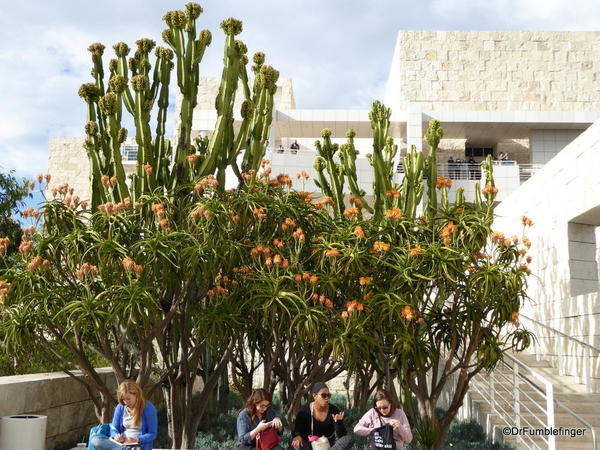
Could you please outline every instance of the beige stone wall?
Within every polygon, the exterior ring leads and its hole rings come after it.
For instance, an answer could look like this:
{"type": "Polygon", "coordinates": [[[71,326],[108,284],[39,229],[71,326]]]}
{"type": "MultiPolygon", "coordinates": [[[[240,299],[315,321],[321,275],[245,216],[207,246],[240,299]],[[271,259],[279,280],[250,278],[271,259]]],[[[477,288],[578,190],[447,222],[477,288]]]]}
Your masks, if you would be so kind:
{"type": "Polygon", "coordinates": [[[50,185],[48,186],[49,190],[64,183],[67,183],[74,188],[74,194],[79,196],[81,200],[90,200],[89,175],[89,165],[86,151],[83,147],[85,138],[50,138],[49,153],[48,171],[52,176],[50,185]]]}
{"type": "MultiPolygon", "coordinates": [[[[0,377],[0,417],[25,414],[47,415],[46,449],[51,450],[58,444],[74,440],[78,440],[87,435],[90,427],[98,423],[93,406],[86,391],[80,383],[63,373],[40,373],[40,374],[0,377]]],[[[116,390],[116,381],[110,369],[97,369],[101,377],[116,390]]]]}
{"type": "Polygon", "coordinates": [[[386,102],[405,110],[408,102],[420,102],[424,110],[584,111],[600,111],[600,32],[466,31],[400,31],[390,73],[386,102]]]}

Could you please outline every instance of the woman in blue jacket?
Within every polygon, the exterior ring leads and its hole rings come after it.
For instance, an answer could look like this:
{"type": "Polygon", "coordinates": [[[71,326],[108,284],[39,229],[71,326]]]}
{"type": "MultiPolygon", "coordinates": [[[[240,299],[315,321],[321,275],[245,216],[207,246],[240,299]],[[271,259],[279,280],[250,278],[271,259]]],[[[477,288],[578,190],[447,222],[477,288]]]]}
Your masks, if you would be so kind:
{"type": "Polygon", "coordinates": [[[145,399],[141,389],[134,381],[126,380],[119,385],[117,392],[118,404],[115,409],[112,422],[110,426],[110,438],[103,436],[94,436],[91,441],[91,445],[97,450],[120,450],[136,444],[143,450],[152,450],[157,433],[157,411],[153,404],[145,399]]]}

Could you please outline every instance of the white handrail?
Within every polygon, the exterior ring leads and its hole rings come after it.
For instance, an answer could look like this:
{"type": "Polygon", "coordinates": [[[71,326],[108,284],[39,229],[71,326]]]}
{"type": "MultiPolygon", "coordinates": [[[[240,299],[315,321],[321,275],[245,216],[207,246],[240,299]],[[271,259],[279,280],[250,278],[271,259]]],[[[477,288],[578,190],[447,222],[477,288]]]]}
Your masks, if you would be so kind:
{"type": "MultiPolygon", "coordinates": [[[[579,376],[580,382],[586,386],[587,391],[591,393],[594,392],[592,376],[591,374],[592,358],[592,353],[595,353],[595,356],[600,356],[600,349],[581,340],[568,335],[535,319],[522,314],[520,314],[520,320],[524,319],[530,322],[532,328],[540,327],[551,332],[557,337],[568,340],[583,349],[583,375],[579,376]]],[[[542,347],[536,338],[534,345],[536,349],[535,354],[537,359],[540,359],[540,355],[544,354],[542,347]]],[[[559,375],[565,375],[563,368],[559,366],[559,375]]],[[[535,332],[536,336],[543,335],[543,333],[535,332]]]]}
{"type": "MultiPolygon", "coordinates": [[[[501,366],[510,370],[509,377],[497,370],[491,372],[485,381],[473,383],[471,387],[485,399],[489,399],[491,413],[497,415],[507,426],[520,428],[525,425],[530,429],[540,428],[555,429],[555,413],[557,409],[565,412],[590,431],[592,439],[592,450],[598,450],[595,430],[591,424],[569,408],[554,398],[554,386],[551,382],[528,366],[509,354],[505,354],[505,360],[501,361],[501,366]],[[542,402],[533,398],[527,391],[520,387],[521,382],[542,397],[542,402]],[[524,398],[529,400],[540,410],[541,414],[533,412],[528,405],[523,402],[524,398]],[[501,398],[510,408],[505,408],[496,398],[501,398]],[[529,413],[535,423],[533,425],[523,412],[529,413]],[[512,399],[509,398],[512,393],[512,399]]],[[[556,437],[551,433],[547,436],[540,436],[546,445],[548,450],[556,450],[556,437]]],[[[540,448],[529,434],[519,434],[518,437],[523,443],[531,448],[540,448]]],[[[477,376],[483,378],[482,374],[477,376]]]]}

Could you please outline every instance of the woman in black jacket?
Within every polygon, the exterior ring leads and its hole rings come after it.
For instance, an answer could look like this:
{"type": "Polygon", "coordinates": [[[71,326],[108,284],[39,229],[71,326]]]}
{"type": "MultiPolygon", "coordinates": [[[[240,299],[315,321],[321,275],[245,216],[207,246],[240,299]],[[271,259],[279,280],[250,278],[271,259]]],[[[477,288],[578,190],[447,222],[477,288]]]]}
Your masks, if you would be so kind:
{"type": "Polygon", "coordinates": [[[343,422],[344,412],[341,412],[338,407],[330,403],[331,394],[327,386],[323,383],[316,383],[311,390],[313,401],[301,407],[296,417],[292,443],[293,450],[309,450],[312,448],[309,440],[309,436],[313,436],[320,437],[324,436],[328,439],[331,446],[331,450],[347,450],[351,448],[354,442],[353,435],[346,435],[346,430],[343,422]]]}

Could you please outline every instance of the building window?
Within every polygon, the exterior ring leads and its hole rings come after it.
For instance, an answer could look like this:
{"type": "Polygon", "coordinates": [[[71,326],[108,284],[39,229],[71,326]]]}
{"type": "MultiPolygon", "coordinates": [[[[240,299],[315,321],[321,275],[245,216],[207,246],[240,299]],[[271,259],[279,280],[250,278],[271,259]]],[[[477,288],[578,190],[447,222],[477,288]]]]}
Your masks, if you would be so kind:
{"type": "Polygon", "coordinates": [[[121,148],[121,154],[125,162],[126,161],[137,161],[138,146],[136,145],[122,145],[121,148]]]}

